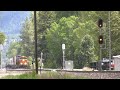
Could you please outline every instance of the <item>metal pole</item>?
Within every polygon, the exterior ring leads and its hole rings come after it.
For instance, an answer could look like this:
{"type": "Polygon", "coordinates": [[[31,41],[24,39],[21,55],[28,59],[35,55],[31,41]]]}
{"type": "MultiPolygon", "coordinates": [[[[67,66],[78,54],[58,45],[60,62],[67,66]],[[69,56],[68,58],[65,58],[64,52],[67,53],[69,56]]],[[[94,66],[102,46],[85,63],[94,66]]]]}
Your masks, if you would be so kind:
{"type": "Polygon", "coordinates": [[[100,44],[100,72],[102,69],[101,63],[102,59],[102,48],[101,50],[102,46],[100,44]]]}
{"type": "Polygon", "coordinates": [[[108,20],[109,24],[109,70],[111,70],[111,36],[110,23],[110,16],[111,12],[109,10],[108,14],[109,14],[108,20]]]}
{"type": "Polygon", "coordinates": [[[34,11],[34,24],[35,36],[34,34],[35,42],[35,60],[36,70],[36,74],[38,74],[38,66],[37,53],[37,34],[36,21],[36,11],[34,11]]]}
{"type": "Polygon", "coordinates": [[[41,73],[42,63],[42,59],[43,53],[41,51],[41,55],[40,64],[40,75],[41,73]]]}
{"type": "Polygon", "coordinates": [[[65,55],[64,57],[65,51],[63,49],[63,70],[65,67],[65,55]]]}
{"type": "MultiPolygon", "coordinates": [[[[101,63],[102,59],[102,45],[100,43],[100,59],[99,66],[100,64],[99,68],[100,66],[100,72],[102,69],[101,63]]],[[[102,34],[101,29],[100,27],[100,36],[102,34]]]]}

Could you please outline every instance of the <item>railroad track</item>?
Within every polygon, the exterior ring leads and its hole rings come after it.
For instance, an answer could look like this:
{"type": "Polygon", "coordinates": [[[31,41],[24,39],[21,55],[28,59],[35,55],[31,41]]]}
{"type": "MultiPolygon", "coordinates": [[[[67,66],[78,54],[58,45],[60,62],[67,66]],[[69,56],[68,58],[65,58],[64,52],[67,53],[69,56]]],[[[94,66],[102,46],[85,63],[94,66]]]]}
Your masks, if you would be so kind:
{"type": "MultiPolygon", "coordinates": [[[[120,71],[85,71],[73,70],[69,70],[55,69],[41,69],[41,73],[49,71],[60,73],[67,74],[77,75],[80,76],[87,77],[91,79],[120,79],[120,71]]],[[[34,69],[7,69],[7,71],[5,72],[10,73],[17,73],[15,72],[21,73],[28,72],[32,72],[33,70],[34,69]]],[[[40,72],[40,69],[38,69],[38,72],[40,72]]],[[[35,68],[34,70],[35,71],[35,68]]]]}
{"type": "MultiPolygon", "coordinates": [[[[77,73],[82,73],[80,72],[84,73],[88,72],[91,73],[89,72],[96,73],[120,73],[120,71],[88,71],[74,70],[70,70],[56,69],[41,69],[41,71],[47,71],[60,72],[74,72],[72,73],[76,72],[77,73]]],[[[6,71],[35,71],[37,69],[6,69],[6,71]]],[[[40,69],[37,70],[40,71],[40,69]]]]}

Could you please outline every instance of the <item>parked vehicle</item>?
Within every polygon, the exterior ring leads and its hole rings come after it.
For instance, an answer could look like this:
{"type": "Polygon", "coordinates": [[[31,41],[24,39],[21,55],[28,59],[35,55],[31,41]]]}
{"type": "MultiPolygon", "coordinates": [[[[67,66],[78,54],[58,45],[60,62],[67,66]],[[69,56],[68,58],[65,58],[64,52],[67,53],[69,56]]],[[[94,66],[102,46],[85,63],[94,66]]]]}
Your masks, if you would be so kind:
{"type": "MultiPolygon", "coordinates": [[[[103,70],[109,70],[109,60],[107,59],[103,59],[102,61],[94,62],[90,63],[90,68],[92,68],[98,70],[101,68],[103,70]]],[[[112,59],[111,64],[111,70],[114,70],[114,63],[112,59]]]]}

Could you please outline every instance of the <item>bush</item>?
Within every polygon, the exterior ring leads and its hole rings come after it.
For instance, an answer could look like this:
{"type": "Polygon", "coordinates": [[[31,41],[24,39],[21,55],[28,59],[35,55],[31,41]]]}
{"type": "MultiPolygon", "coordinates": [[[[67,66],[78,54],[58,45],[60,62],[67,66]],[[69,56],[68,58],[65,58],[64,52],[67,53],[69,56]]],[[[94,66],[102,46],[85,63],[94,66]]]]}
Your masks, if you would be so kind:
{"type": "Polygon", "coordinates": [[[44,63],[44,68],[58,68],[56,66],[56,62],[52,60],[48,59],[47,62],[44,63]]]}

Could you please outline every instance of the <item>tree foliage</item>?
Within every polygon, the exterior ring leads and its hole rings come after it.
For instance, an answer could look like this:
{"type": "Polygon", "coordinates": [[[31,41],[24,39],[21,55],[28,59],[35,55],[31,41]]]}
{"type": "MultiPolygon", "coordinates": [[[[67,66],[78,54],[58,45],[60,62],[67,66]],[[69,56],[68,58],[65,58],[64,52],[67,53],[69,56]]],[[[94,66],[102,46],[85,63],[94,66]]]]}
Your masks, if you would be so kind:
{"type": "MultiPolygon", "coordinates": [[[[47,47],[49,51],[51,54],[49,58],[54,61],[56,61],[56,65],[57,63],[59,67],[62,60],[62,46],[60,46],[64,43],[66,46],[65,52],[66,58],[66,60],[71,60],[71,59],[75,61],[75,65],[76,67],[77,63],[75,60],[76,58],[76,57],[80,56],[78,51],[81,50],[80,47],[81,42],[82,38],[83,37],[88,33],[92,35],[91,32],[95,32],[94,31],[96,27],[95,24],[91,21],[89,21],[85,23],[79,22],[79,18],[74,16],[71,16],[67,18],[64,17],[60,19],[58,23],[55,22],[51,24],[51,28],[47,30],[47,33],[46,37],[47,41],[47,47]],[[94,26],[91,26],[92,25],[94,26]]],[[[93,37],[95,37],[94,35],[93,37]]]]}
{"type": "Polygon", "coordinates": [[[7,53],[8,58],[11,58],[17,55],[20,55],[20,48],[21,50],[20,45],[18,42],[12,42],[10,45],[10,46],[7,53]]]}
{"type": "Polygon", "coordinates": [[[82,39],[80,47],[80,51],[79,49],[80,53],[81,59],[81,66],[89,66],[89,62],[90,63],[93,61],[95,61],[95,57],[94,48],[94,41],[90,35],[86,34],[82,39]]]}
{"type": "Polygon", "coordinates": [[[112,46],[112,55],[119,55],[120,53],[120,46],[119,48],[120,42],[120,25],[119,27],[120,23],[120,15],[119,11],[113,11],[115,12],[111,12],[111,20],[110,18],[111,26],[111,34],[112,44],[111,42],[112,46]]]}
{"type": "Polygon", "coordinates": [[[4,44],[5,38],[6,38],[4,33],[0,32],[0,44],[4,44]]]}
{"type": "Polygon", "coordinates": [[[47,45],[46,40],[46,36],[45,38],[46,32],[46,30],[50,28],[51,23],[55,21],[56,17],[56,15],[54,11],[38,11],[37,14],[37,31],[38,35],[37,33],[38,45],[37,43],[38,47],[38,50],[37,50],[39,54],[37,55],[40,56],[40,53],[43,52],[44,54],[44,56],[47,52],[46,43],[47,45]]]}
{"type": "MultiPolygon", "coordinates": [[[[65,59],[68,60],[73,60],[75,68],[81,68],[88,63],[94,60],[99,60],[99,42],[98,44],[99,29],[97,25],[98,18],[102,18],[104,23],[103,22],[102,34],[104,37],[104,41],[106,40],[106,44],[105,41],[103,45],[103,48],[105,43],[107,48],[108,48],[109,44],[109,37],[108,28],[109,30],[108,23],[108,11],[37,11],[37,26],[38,52],[38,57],[40,57],[40,53],[43,52],[44,57],[43,58],[45,59],[44,64],[45,62],[45,67],[57,68],[62,66],[62,46],[63,42],[66,46],[65,53],[65,59]]],[[[19,49],[19,52],[24,55],[29,56],[34,56],[34,17],[33,13],[32,13],[30,18],[25,21],[22,28],[20,38],[23,40],[19,43],[21,49],[19,49]]],[[[120,42],[119,38],[120,34],[120,25],[119,27],[120,21],[120,15],[119,11],[111,11],[111,17],[110,17],[112,42],[112,55],[116,55],[119,54],[120,48],[119,49],[120,42]]],[[[108,57],[108,51],[109,50],[106,49],[102,50],[102,56],[104,57],[108,57]]]]}
{"type": "Polygon", "coordinates": [[[21,53],[22,55],[29,56],[34,56],[34,28],[32,20],[32,18],[28,19],[28,17],[25,22],[21,31],[21,35],[20,38],[22,39],[20,43],[23,51],[21,53]]]}

